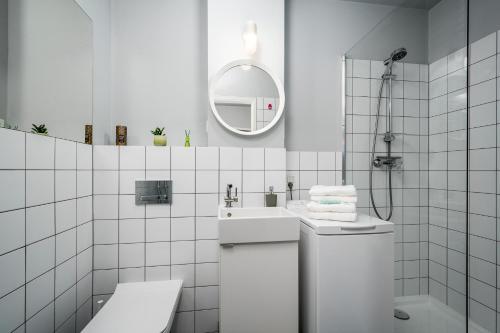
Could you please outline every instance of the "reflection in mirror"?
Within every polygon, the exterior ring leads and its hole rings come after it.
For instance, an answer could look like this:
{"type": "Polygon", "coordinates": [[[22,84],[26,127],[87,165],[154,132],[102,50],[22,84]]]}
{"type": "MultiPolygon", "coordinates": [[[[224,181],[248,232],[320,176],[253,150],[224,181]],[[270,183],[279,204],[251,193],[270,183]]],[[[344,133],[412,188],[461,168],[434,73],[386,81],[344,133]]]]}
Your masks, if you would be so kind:
{"type": "Polygon", "coordinates": [[[214,111],[229,129],[242,133],[252,134],[270,128],[272,122],[275,118],[280,116],[279,112],[280,106],[280,96],[277,84],[271,75],[261,68],[250,64],[244,64],[231,66],[226,70],[222,72],[212,84],[212,95],[214,111]]]}
{"type": "Polygon", "coordinates": [[[76,141],[84,141],[85,124],[92,124],[92,94],[93,54],[92,21],[75,0],[0,0],[0,126],[31,132],[34,125],[45,125],[48,135],[76,141]]]}

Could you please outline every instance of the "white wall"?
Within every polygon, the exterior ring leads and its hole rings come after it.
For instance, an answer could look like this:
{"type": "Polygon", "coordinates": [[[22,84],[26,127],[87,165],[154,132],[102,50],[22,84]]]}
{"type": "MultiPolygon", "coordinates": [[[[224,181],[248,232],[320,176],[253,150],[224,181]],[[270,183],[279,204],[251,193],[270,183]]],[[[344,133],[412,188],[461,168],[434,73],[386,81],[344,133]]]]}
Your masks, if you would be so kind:
{"type": "Polygon", "coordinates": [[[80,4],[92,20],[93,30],[93,56],[94,60],[93,75],[93,94],[94,98],[93,103],[93,140],[94,144],[108,144],[113,143],[114,137],[113,129],[111,124],[110,95],[111,55],[110,50],[111,46],[110,29],[110,0],[75,0],[80,4]]]}
{"type": "Polygon", "coordinates": [[[84,125],[92,123],[92,26],[91,21],[76,2],[65,0],[9,0],[9,64],[8,87],[8,122],[24,130],[30,130],[32,123],[39,124],[45,122],[52,136],[82,141],[84,138],[84,125]]]}
{"type": "MultiPolygon", "coordinates": [[[[285,5],[284,0],[209,0],[207,5],[208,37],[208,81],[222,67],[229,62],[245,57],[242,39],[242,34],[246,21],[251,20],[256,21],[258,32],[258,50],[254,59],[264,64],[284,82],[284,63],[285,59],[284,46],[285,36],[284,9],[285,5]]],[[[208,114],[208,144],[212,146],[222,146],[226,145],[237,146],[284,147],[285,131],[283,118],[269,133],[249,138],[235,135],[223,128],[215,119],[207,103],[206,109],[208,114]]]]}
{"type": "Polygon", "coordinates": [[[287,98],[286,117],[286,148],[292,150],[342,151],[342,137],[341,122],[342,118],[341,97],[342,80],[341,75],[341,56],[347,51],[393,9],[394,7],[334,0],[288,0],[286,4],[286,77],[285,85],[287,98]]]}
{"type": "Polygon", "coordinates": [[[207,141],[205,126],[206,110],[208,103],[208,88],[206,79],[205,14],[204,1],[192,0],[111,0],[111,127],[119,124],[128,126],[129,144],[151,144],[153,139],[149,131],[155,127],[165,127],[169,145],[180,145],[184,143],[184,129],[191,129],[191,145],[206,145],[207,141]]]}

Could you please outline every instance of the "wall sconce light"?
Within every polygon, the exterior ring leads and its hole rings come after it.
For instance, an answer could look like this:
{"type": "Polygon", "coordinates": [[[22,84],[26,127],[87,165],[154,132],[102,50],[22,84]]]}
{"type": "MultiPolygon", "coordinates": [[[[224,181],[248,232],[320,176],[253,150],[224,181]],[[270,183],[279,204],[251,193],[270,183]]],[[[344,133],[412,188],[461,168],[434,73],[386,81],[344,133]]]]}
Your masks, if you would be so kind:
{"type": "Polygon", "coordinates": [[[257,33],[257,26],[255,22],[250,20],[246,22],[242,37],[244,45],[244,49],[247,56],[251,57],[256,53],[257,49],[258,40],[257,33]]]}

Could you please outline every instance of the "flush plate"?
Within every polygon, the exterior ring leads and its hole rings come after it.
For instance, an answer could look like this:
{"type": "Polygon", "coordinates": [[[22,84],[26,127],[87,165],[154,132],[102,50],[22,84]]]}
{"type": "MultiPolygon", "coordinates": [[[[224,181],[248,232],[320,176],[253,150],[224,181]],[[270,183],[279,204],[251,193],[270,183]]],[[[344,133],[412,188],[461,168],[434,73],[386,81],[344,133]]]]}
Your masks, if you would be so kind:
{"type": "Polygon", "coordinates": [[[137,180],[135,183],[135,201],[137,205],[144,204],[171,204],[172,200],[172,180],[137,180]]]}

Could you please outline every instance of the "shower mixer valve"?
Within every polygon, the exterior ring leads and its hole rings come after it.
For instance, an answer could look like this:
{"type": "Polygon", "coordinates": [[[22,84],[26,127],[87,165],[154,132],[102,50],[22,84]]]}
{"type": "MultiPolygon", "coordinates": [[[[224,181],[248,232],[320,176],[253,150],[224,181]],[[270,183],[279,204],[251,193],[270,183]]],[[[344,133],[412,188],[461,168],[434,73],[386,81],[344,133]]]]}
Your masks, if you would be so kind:
{"type": "Polygon", "coordinates": [[[390,132],[386,132],[384,135],[384,142],[391,142],[395,140],[395,135],[390,132]]]}
{"type": "Polygon", "coordinates": [[[402,158],[399,156],[390,156],[392,157],[384,156],[377,156],[373,161],[373,166],[380,168],[386,166],[391,169],[396,168],[402,166],[402,158]]]}

